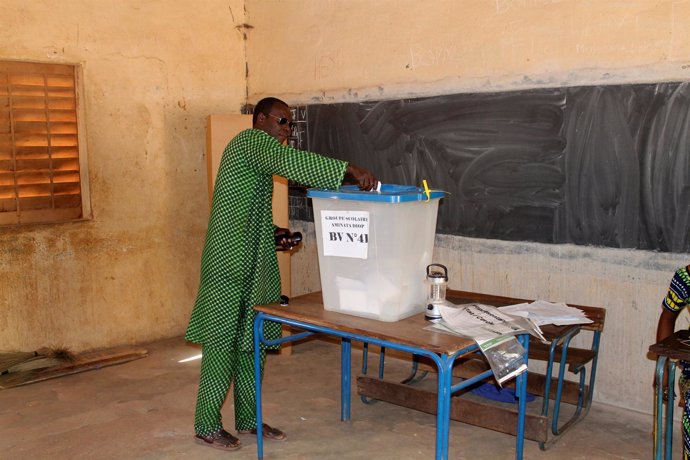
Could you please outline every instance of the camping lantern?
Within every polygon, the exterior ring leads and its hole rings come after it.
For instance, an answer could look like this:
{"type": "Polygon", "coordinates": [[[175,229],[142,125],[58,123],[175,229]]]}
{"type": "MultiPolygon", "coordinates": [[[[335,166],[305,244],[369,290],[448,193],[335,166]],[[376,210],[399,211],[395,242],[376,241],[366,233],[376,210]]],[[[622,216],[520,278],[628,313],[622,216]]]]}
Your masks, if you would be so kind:
{"type": "Polygon", "coordinates": [[[444,265],[438,264],[429,264],[426,270],[426,283],[429,289],[427,296],[427,304],[425,314],[425,319],[432,321],[437,321],[441,319],[441,315],[439,306],[445,304],[446,296],[446,291],[448,280],[447,269],[444,265]],[[432,266],[437,268],[432,270],[432,266]]]}

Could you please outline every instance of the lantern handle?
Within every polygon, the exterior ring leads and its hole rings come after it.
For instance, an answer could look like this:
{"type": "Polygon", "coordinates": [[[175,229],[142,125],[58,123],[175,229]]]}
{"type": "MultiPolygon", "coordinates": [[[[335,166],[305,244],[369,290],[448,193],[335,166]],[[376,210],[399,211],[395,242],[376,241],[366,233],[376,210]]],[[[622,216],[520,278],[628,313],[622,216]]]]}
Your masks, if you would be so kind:
{"type": "Polygon", "coordinates": [[[429,278],[431,274],[430,269],[432,267],[439,267],[443,269],[442,275],[443,274],[444,281],[448,281],[448,272],[446,266],[445,266],[441,264],[431,264],[427,266],[427,268],[426,273],[429,278]]]}

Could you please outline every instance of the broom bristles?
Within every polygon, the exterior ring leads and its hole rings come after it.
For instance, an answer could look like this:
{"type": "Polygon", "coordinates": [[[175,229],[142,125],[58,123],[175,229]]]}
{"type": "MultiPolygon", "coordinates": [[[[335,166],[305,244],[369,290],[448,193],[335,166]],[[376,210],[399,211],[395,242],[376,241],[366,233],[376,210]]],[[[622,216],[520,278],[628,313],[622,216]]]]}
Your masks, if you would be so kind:
{"type": "Polygon", "coordinates": [[[6,389],[22,385],[32,381],[35,377],[40,371],[33,370],[31,371],[23,372],[17,373],[17,372],[0,375],[0,389],[6,389]]]}
{"type": "Polygon", "coordinates": [[[40,376],[43,371],[60,365],[66,362],[73,362],[77,359],[67,348],[42,348],[34,352],[0,353],[0,361],[10,365],[6,367],[0,367],[0,389],[8,388],[25,384],[40,376]]]}
{"type": "Polygon", "coordinates": [[[73,362],[76,360],[76,356],[67,348],[51,348],[49,356],[50,356],[56,359],[64,361],[73,362]]]}
{"type": "Polygon", "coordinates": [[[37,356],[37,352],[0,352],[0,374],[7,372],[10,368],[14,366],[37,356]]]}
{"type": "Polygon", "coordinates": [[[16,372],[21,372],[26,370],[46,368],[58,365],[65,361],[72,362],[77,358],[66,348],[42,348],[33,352],[14,352],[0,353],[0,374],[16,372]]]}
{"type": "Polygon", "coordinates": [[[20,373],[33,370],[41,370],[60,365],[64,362],[59,359],[53,357],[47,356],[38,356],[15,365],[8,369],[6,373],[11,374],[20,373]]]}

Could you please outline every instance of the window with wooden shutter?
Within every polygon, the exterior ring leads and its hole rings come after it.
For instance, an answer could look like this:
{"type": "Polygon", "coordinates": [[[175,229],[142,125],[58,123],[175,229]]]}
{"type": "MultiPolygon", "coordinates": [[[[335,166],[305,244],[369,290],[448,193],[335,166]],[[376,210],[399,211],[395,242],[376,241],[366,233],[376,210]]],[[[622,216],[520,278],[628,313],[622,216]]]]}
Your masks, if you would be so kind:
{"type": "Polygon", "coordinates": [[[80,140],[77,68],[71,65],[0,61],[0,225],[10,225],[32,223],[64,222],[89,217],[88,193],[85,146],[80,140]]]}

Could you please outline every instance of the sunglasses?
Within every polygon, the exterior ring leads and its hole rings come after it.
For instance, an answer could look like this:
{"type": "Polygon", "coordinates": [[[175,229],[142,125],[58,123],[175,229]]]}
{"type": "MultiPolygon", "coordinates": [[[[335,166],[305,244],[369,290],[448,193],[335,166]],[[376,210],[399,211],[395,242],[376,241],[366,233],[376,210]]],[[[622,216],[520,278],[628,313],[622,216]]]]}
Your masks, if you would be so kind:
{"type": "Polygon", "coordinates": [[[291,129],[294,127],[294,122],[290,121],[290,123],[287,118],[283,117],[279,117],[269,113],[270,114],[266,114],[266,115],[276,119],[278,125],[283,125],[288,124],[291,129]]]}

